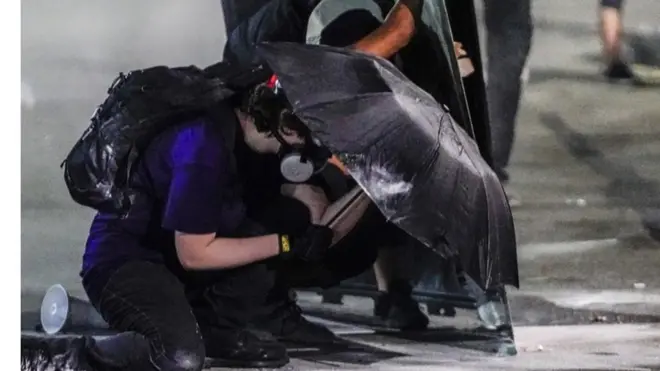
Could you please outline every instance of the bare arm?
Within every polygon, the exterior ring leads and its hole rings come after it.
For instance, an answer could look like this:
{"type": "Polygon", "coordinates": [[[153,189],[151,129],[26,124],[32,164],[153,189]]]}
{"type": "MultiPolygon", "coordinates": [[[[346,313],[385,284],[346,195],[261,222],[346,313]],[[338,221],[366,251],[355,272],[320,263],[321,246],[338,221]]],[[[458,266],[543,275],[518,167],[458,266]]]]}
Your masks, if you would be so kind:
{"type": "Polygon", "coordinates": [[[276,234],[247,238],[226,238],[218,237],[214,234],[187,234],[176,231],[175,236],[175,244],[179,260],[185,269],[194,270],[224,269],[242,266],[279,255],[279,238],[276,234]]]}
{"type": "Polygon", "coordinates": [[[413,36],[415,31],[415,19],[413,13],[410,8],[401,1],[398,1],[387,16],[383,24],[377,29],[354,44],[353,48],[362,52],[385,58],[389,58],[395,54],[402,48],[407,45],[413,36]]]}
{"type": "Polygon", "coordinates": [[[231,183],[233,175],[229,172],[230,160],[222,146],[225,142],[218,130],[214,129],[216,123],[202,121],[180,130],[168,153],[172,171],[162,218],[161,227],[166,230],[174,231],[174,242],[178,258],[184,268],[192,270],[221,269],[236,267],[279,255],[279,243],[278,236],[274,234],[250,238],[227,238],[216,236],[216,231],[227,222],[222,211],[227,205],[223,196],[231,183]]]}

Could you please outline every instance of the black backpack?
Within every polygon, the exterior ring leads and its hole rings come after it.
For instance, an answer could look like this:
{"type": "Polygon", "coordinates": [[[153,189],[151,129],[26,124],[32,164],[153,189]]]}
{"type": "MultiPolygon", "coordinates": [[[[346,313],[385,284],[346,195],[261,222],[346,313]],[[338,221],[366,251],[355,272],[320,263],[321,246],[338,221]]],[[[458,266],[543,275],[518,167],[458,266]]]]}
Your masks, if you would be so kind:
{"type": "Polygon", "coordinates": [[[93,114],[90,124],[61,165],[64,169],[64,179],[71,196],[77,203],[101,211],[124,215],[130,208],[135,192],[131,187],[131,174],[140,155],[153,138],[167,128],[195,118],[207,116],[212,118],[214,109],[221,102],[232,97],[241,90],[266,79],[269,74],[262,66],[244,69],[222,62],[202,70],[194,66],[174,68],[158,66],[119,75],[108,90],[108,96],[93,114]]]}

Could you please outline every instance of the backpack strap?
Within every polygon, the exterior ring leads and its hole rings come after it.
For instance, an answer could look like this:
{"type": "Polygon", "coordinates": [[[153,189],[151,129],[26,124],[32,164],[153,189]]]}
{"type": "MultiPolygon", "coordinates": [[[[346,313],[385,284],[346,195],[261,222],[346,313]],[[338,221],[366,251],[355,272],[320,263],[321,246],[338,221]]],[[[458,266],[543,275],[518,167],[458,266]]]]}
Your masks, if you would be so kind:
{"type": "Polygon", "coordinates": [[[230,157],[230,167],[232,172],[237,170],[236,167],[237,166],[234,152],[236,144],[237,136],[238,124],[235,124],[233,121],[227,122],[227,110],[221,108],[219,109],[211,109],[206,112],[206,117],[221,126],[220,129],[223,140],[224,147],[230,157]]]}
{"type": "Polygon", "coordinates": [[[222,131],[223,136],[225,140],[225,145],[228,150],[233,154],[235,148],[236,140],[237,125],[236,125],[232,124],[228,124],[222,125],[223,130],[222,131]]]}

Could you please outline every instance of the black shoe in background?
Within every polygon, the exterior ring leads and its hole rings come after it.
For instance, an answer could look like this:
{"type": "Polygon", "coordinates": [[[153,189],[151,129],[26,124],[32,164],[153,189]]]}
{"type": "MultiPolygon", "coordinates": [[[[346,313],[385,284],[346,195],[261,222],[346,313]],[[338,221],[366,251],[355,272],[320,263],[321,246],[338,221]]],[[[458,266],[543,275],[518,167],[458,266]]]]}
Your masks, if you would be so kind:
{"type": "Polygon", "coordinates": [[[216,328],[208,329],[202,329],[206,351],[206,356],[212,360],[207,366],[214,367],[241,368],[279,368],[289,363],[289,358],[285,346],[272,339],[265,338],[258,335],[247,330],[228,330],[216,328]]]}
{"type": "Polygon", "coordinates": [[[312,322],[306,319],[302,314],[302,310],[296,303],[294,298],[288,298],[279,305],[273,307],[260,324],[259,328],[270,333],[279,340],[287,343],[311,345],[326,345],[336,343],[342,340],[330,330],[324,326],[312,322]]]}
{"type": "Polygon", "coordinates": [[[428,327],[429,319],[421,310],[418,303],[412,298],[412,287],[406,281],[394,281],[389,288],[389,292],[381,292],[375,300],[374,311],[374,316],[380,318],[388,328],[396,329],[404,331],[415,331],[424,330],[428,327]]]}
{"type": "Polygon", "coordinates": [[[605,77],[611,81],[615,81],[632,80],[634,77],[633,73],[629,66],[625,63],[621,61],[616,61],[611,63],[607,68],[604,73],[605,77]]]}

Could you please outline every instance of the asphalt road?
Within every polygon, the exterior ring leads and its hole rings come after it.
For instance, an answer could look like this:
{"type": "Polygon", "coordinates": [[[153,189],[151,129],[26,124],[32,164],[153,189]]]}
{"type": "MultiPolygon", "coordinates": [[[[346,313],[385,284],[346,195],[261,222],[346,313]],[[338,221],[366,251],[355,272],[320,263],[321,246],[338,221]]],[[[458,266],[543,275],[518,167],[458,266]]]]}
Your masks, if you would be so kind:
{"type": "MultiPolygon", "coordinates": [[[[531,76],[524,98],[512,168],[512,186],[523,198],[523,206],[515,210],[523,290],[513,294],[514,307],[519,308],[521,325],[538,324],[550,310],[555,307],[621,313],[660,314],[660,280],[656,274],[660,260],[660,245],[647,237],[640,221],[645,212],[660,207],[660,90],[607,85],[599,77],[599,45],[595,29],[596,1],[535,0],[536,35],[530,64],[531,76]]],[[[78,273],[84,241],[92,213],[70,201],[58,165],[88,123],[88,118],[118,72],[157,64],[178,65],[206,65],[219,59],[224,40],[220,0],[197,0],[193,3],[171,0],[59,1],[29,0],[22,1],[22,209],[21,285],[23,310],[34,310],[44,290],[54,283],[62,283],[76,294],[81,294],[78,273]]],[[[656,23],[660,16],[660,3],[656,0],[629,1],[625,20],[630,27],[656,23]]],[[[440,369],[438,362],[398,364],[399,369],[440,369]]],[[[387,346],[415,354],[417,348],[391,344],[387,346]]],[[[660,339],[660,330],[653,328],[643,335],[660,339]]],[[[357,307],[368,314],[368,303],[357,307]]],[[[433,347],[418,352],[433,353],[433,347]]],[[[625,353],[635,357],[633,349],[625,353]]]]}

